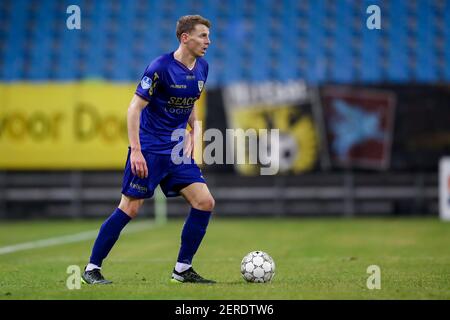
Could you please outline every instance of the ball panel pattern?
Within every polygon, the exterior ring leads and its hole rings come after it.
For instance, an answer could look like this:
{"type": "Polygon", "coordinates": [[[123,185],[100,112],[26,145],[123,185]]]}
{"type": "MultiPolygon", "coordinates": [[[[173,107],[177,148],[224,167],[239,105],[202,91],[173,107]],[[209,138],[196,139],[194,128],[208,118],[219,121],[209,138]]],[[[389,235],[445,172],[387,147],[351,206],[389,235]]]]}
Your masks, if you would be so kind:
{"type": "Polygon", "coordinates": [[[272,258],[266,253],[262,251],[252,251],[243,258],[241,262],[241,273],[243,277],[246,281],[251,282],[260,283],[269,282],[273,279],[275,272],[275,264],[272,258]]]}

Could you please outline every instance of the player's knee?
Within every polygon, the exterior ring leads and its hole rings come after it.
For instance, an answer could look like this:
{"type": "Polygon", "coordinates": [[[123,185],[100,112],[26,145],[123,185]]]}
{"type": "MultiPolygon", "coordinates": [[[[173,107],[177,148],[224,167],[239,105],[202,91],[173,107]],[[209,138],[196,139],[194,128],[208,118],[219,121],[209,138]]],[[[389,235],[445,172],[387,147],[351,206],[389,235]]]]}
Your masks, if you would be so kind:
{"type": "Polygon", "coordinates": [[[124,200],[126,201],[121,201],[120,205],[119,203],[119,208],[129,216],[132,218],[135,218],[138,214],[139,210],[143,203],[143,200],[136,200],[130,201],[124,200]]]}
{"type": "Polygon", "coordinates": [[[125,208],[124,212],[133,219],[134,218],[138,215],[139,209],[139,207],[137,206],[130,206],[126,208],[125,208]]]}
{"type": "Polygon", "coordinates": [[[199,198],[193,205],[194,208],[205,211],[211,211],[213,210],[215,205],[215,201],[213,197],[211,196],[207,196],[205,197],[199,198]]]}

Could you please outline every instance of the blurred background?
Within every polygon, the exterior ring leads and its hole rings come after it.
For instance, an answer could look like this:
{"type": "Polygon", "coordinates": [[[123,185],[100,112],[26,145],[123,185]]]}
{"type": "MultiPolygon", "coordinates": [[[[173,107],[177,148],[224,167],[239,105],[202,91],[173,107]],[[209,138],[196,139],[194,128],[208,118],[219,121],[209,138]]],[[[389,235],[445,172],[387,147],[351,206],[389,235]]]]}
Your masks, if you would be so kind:
{"type": "MultiPolygon", "coordinates": [[[[439,215],[439,160],[450,152],[450,0],[375,1],[325,0],[142,1],[114,0],[103,1],[1,0],[0,9],[0,219],[16,219],[70,217],[85,218],[105,218],[118,204],[127,149],[126,110],[146,66],[157,56],[176,49],[175,23],[181,15],[199,14],[211,20],[210,36],[212,43],[206,55],[210,71],[204,94],[197,104],[198,118],[203,121],[203,130],[214,128],[225,134],[225,129],[280,129],[278,175],[260,176],[259,165],[201,164],[216,204],[216,215],[221,216],[435,216],[439,215]],[[79,28],[75,27],[77,10],[67,10],[70,5],[79,6],[79,28]],[[368,10],[370,5],[376,5],[381,10],[368,10]]],[[[188,211],[183,199],[174,198],[155,206],[154,198],[146,203],[140,216],[153,217],[158,209],[170,217],[185,216],[188,211]]]]}

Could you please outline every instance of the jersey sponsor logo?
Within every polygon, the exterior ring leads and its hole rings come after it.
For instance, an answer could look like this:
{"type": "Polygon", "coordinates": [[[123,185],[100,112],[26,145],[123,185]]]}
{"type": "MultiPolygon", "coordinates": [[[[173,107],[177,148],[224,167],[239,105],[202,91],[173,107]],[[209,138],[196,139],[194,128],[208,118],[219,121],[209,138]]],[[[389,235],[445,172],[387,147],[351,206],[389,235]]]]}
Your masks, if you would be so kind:
{"type": "Polygon", "coordinates": [[[182,108],[192,107],[197,99],[197,97],[170,97],[168,103],[170,106],[174,106],[182,108]]]}
{"type": "Polygon", "coordinates": [[[204,81],[198,81],[198,87],[200,92],[201,92],[204,86],[204,81]]]}
{"type": "Polygon", "coordinates": [[[195,79],[195,75],[187,75],[186,78],[187,80],[191,80],[195,79]]]}
{"type": "Polygon", "coordinates": [[[171,83],[170,88],[181,89],[186,89],[187,87],[187,85],[181,84],[182,85],[178,84],[172,84],[171,83]]]}
{"type": "Polygon", "coordinates": [[[176,114],[189,114],[191,112],[192,108],[193,107],[186,108],[168,107],[164,107],[165,111],[169,113],[176,114]]]}
{"type": "Polygon", "coordinates": [[[150,88],[152,83],[152,81],[148,76],[144,76],[141,81],[141,87],[146,90],[150,88]]]}

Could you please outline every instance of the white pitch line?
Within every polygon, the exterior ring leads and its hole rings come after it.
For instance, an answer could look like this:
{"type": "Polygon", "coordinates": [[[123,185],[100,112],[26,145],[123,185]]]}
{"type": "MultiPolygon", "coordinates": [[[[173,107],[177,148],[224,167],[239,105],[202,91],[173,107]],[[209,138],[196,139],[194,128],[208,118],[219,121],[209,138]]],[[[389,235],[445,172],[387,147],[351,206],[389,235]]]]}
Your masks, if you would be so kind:
{"type": "MultiPolygon", "coordinates": [[[[0,247],[0,255],[5,254],[12,253],[25,250],[48,247],[53,246],[71,243],[79,242],[96,238],[99,230],[92,230],[75,234],[64,236],[45,239],[22,243],[17,244],[3,247],[0,247]]],[[[148,222],[144,222],[146,223],[142,223],[131,225],[125,229],[122,234],[126,234],[133,233],[148,229],[155,227],[155,225],[148,222]]]]}

